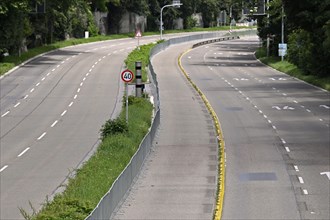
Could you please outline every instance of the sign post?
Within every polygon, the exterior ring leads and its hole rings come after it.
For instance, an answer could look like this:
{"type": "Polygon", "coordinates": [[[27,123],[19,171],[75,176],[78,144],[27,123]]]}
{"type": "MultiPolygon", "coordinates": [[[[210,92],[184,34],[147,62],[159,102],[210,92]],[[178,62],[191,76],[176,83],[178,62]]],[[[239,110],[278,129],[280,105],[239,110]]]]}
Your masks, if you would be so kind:
{"type": "Polygon", "coordinates": [[[279,49],[278,50],[279,56],[281,56],[281,60],[283,61],[283,57],[287,54],[287,44],[283,43],[280,43],[278,46],[279,49]]]}
{"type": "Polygon", "coordinates": [[[128,83],[132,81],[134,79],[134,75],[133,72],[127,69],[125,70],[121,73],[121,78],[124,82],[126,87],[126,122],[128,125],[128,83]]]}
{"type": "Polygon", "coordinates": [[[139,40],[141,36],[142,38],[142,34],[140,30],[137,30],[135,36],[137,38],[138,42],[138,49],[140,49],[139,44],[139,40]]]}

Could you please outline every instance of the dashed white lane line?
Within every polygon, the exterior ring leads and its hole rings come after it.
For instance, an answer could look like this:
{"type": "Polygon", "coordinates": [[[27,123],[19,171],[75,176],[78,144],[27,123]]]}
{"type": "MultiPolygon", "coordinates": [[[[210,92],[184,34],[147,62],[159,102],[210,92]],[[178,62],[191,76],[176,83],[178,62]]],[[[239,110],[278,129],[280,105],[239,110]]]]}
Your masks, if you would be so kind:
{"type": "Polygon", "coordinates": [[[21,103],[19,102],[15,104],[14,107],[14,108],[18,107],[21,103]]]}
{"type": "Polygon", "coordinates": [[[53,128],[58,122],[58,120],[56,120],[52,123],[51,127],[53,128]]]}
{"type": "Polygon", "coordinates": [[[275,130],[277,130],[276,126],[273,125],[272,128],[275,130]]]}
{"type": "Polygon", "coordinates": [[[30,148],[31,147],[28,147],[20,153],[17,157],[20,157],[27,152],[30,148]]]}
{"type": "Polygon", "coordinates": [[[62,116],[64,116],[67,112],[67,110],[64,110],[61,115],[62,116]]]}
{"type": "Polygon", "coordinates": [[[287,94],[286,93],[282,93],[283,96],[287,96],[287,94]]]}
{"type": "Polygon", "coordinates": [[[319,118],[319,121],[323,122],[323,119],[319,118]]]}
{"type": "Polygon", "coordinates": [[[77,97],[77,93],[74,97],[75,100],[77,97]]]}
{"type": "Polygon", "coordinates": [[[39,81],[36,85],[37,88],[40,84],[40,83],[39,81]]]}
{"type": "Polygon", "coordinates": [[[98,61],[100,62],[102,60],[101,57],[98,61]]]}
{"type": "Polygon", "coordinates": [[[5,170],[8,166],[9,165],[7,165],[3,166],[0,170],[0,173],[5,170]]]}
{"type": "Polygon", "coordinates": [[[23,99],[27,99],[29,95],[25,95],[23,99]]]}
{"type": "Polygon", "coordinates": [[[66,61],[62,61],[61,64],[64,64],[65,62],[66,61]]]}
{"type": "Polygon", "coordinates": [[[297,104],[298,104],[298,101],[294,100],[292,101],[297,104]]]}
{"type": "Polygon", "coordinates": [[[81,89],[79,87],[77,90],[77,93],[79,93],[81,89]]]}
{"type": "Polygon", "coordinates": [[[0,116],[3,117],[4,117],[10,113],[10,111],[9,111],[5,112],[5,113],[0,116]]]}
{"type": "Polygon", "coordinates": [[[41,81],[44,81],[46,78],[44,76],[41,81]]]}
{"type": "Polygon", "coordinates": [[[44,133],[40,135],[37,139],[37,140],[41,140],[46,134],[46,132],[44,132],[44,133]]]}
{"type": "Polygon", "coordinates": [[[301,184],[304,184],[304,182],[303,178],[299,176],[298,179],[301,184]]]}
{"type": "Polygon", "coordinates": [[[71,107],[73,104],[73,102],[72,102],[67,106],[71,107]]]}
{"type": "Polygon", "coordinates": [[[92,65],[92,68],[96,67],[94,66],[96,65],[92,65]]]}
{"type": "Polygon", "coordinates": [[[299,169],[297,165],[294,165],[294,168],[296,172],[299,172],[299,169]]]}
{"type": "Polygon", "coordinates": [[[52,73],[49,72],[45,75],[48,76],[52,73]]]}
{"type": "Polygon", "coordinates": [[[303,189],[303,193],[306,195],[308,195],[309,194],[307,190],[308,189],[303,189]]]}
{"type": "Polygon", "coordinates": [[[306,109],[306,111],[310,113],[311,111],[312,110],[306,109]]]}
{"type": "Polygon", "coordinates": [[[91,72],[93,70],[91,69],[88,71],[91,72]]]}
{"type": "MultiPolygon", "coordinates": [[[[84,82],[86,79],[86,77],[84,77],[83,80],[84,82]]],[[[86,73],[86,75],[87,75],[87,74],[86,73]]]]}
{"type": "Polygon", "coordinates": [[[289,147],[285,147],[285,149],[289,154],[290,152],[290,151],[289,147]]]}
{"type": "Polygon", "coordinates": [[[286,141],[285,140],[281,138],[281,142],[284,144],[286,144],[286,141]]]}
{"type": "Polygon", "coordinates": [[[35,89],[33,87],[30,91],[30,93],[34,92],[35,89]]]}
{"type": "Polygon", "coordinates": [[[54,70],[56,69],[52,69],[52,72],[56,71],[54,70]]]}
{"type": "Polygon", "coordinates": [[[267,123],[272,124],[272,121],[270,120],[267,121],[269,122],[267,123]]]}
{"type": "Polygon", "coordinates": [[[83,86],[83,82],[82,83],[81,81],[80,86],[83,86]]]}
{"type": "Polygon", "coordinates": [[[259,112],[260,114],[264,114],[263,113],[260,109],[259,112]]]}
{"type": "Polygon", "coordinates": [[[263,115],[263,116],[266,120],[268,118],[267,115],[263,115]]]}
{"type": "Polygon", "coordinates": [[[56,66],[57,68],[61,66],[59,65],[56,66]]]}

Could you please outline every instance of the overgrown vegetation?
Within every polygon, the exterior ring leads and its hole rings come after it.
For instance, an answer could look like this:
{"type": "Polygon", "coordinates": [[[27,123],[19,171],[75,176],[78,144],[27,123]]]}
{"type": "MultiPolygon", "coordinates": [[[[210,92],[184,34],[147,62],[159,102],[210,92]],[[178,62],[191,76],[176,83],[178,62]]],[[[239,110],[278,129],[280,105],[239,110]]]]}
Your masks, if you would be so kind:
{"type": "Polygon", "coordinates": [[[330,76],[320,76],[317,74],[309,74],[305,72],[300,68],[286,60],[282,62],[280,57],[273,57],[275,56],[268,57],[266,56],[266,52],[265,48],[259,48],[256,53],[256,56],[259,60],[265,64],[270,66],[275,69],[300,79],[309,83],[327,90],[330,91],[330,76]]]}
{"type": "Polygon", "coordinates": [[[129,108],[129,124],[126,126],[125,117],[125,109],[121,114],[118,119],[107,121],[101,130],[102,136],[102,142],[93,156],[85,163],[81,169],[76,170],[76,176],[70,179],[64,192],[55,196],[54,200],[50,202],[46,202],[41,211],[36,216],[30,216],[25,212],[25,218],[34,220],[53,219],[73,219],[77,220],[86,218],[102,197],[109,189],[118,176],[126,166],[137,149],[143,138],[146,134],[151,124],[151,119],[153,107],[151,103],[146,99],[142,98],[130,97],[129,108]]]}

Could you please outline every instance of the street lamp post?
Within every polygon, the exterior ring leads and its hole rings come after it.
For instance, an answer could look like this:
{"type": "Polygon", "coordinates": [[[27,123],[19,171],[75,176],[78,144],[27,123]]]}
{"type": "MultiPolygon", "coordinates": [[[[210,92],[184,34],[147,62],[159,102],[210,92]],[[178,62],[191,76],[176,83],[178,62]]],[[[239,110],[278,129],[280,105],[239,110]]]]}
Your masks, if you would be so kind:
{"type": "Polygon", "coordinates": [[[179,7],[184,4],[180,3],[180,0],[173,0],[173,3],[169,5],[166,5],[161,8],[160,17],[160,39],[162,40],[163,23],[162,14],[163,13],[163,9],[169,7],[179,7]]]}

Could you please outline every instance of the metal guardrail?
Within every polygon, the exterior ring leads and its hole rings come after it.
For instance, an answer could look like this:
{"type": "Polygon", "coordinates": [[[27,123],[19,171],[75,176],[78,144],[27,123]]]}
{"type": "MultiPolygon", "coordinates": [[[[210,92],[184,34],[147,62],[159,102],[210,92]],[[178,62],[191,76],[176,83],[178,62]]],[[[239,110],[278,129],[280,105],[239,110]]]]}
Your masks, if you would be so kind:
{"type": "Polygon", "coordinates": [[[218,42],[228,40],[239,39],[239,36],[234,36],[230,37],[225,37],[209,40],[200,42],[193,45],[192,48],[197,48],[195,47],[201,46],[207,44],[218,42]]]}
{"type": "MultiPolygon", "coordinates": [[[[156,113],[151,127],[149,131],[142,141],[137,151],[132,158],[129,163],[115,181],[108,192],[103,196],[97,206],[85,220],[110,219],[112,214],[127,192],[131,186],[140,171],[145,159],[149,153],[152,146],[152,143],[155,137],[155,135],[160,123],[160,110],[159,108],[160,104],[157,77],[151,62],[150,61],[149,67],[149,78],[151,82],[151,91],[154,98],[156,113]]],[[[150,53],[150,60],[151,60],[153,56],[164,50],[171,45],[179,44],[184,42],[191,41],[208,38],[216,38],[220,39],[226,32],[212,32],[210,33],[198,34],[194,35],[186,36],[178,38],[174,38],[157,45],[153,47],[150,53]]],[[[255,31],[250,34],[254,34],[257,32],[255,31]]]]}

